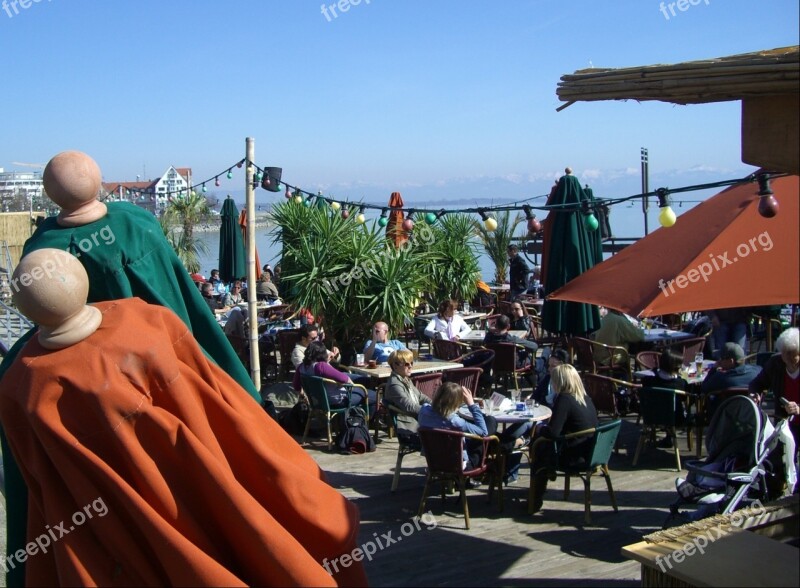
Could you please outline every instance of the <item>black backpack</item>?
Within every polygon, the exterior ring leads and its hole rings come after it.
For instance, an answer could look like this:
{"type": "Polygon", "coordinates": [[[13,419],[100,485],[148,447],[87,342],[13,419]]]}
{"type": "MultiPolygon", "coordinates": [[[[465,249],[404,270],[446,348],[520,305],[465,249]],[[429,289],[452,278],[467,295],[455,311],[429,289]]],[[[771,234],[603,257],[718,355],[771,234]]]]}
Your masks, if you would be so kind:
{"type": "Polygon", "coordinates": [[[350,407],[343,415],[337,436],[336,445],[339,450],[344,453],[360,454],[375,451],[375,443],[369,431],[367,415],[363,409],[359,407],[350,407]]]}

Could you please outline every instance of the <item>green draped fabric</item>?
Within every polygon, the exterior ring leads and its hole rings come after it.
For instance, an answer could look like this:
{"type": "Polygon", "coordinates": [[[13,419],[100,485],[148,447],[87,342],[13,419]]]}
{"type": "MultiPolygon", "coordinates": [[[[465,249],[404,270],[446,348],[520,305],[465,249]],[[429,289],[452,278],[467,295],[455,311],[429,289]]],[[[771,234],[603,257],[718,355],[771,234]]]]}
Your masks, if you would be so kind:
{"type": "MultiPolygon", "coordinates": [[[[554,210],[549,213],[547,225],[550,233],[547,239],[547,246],[543,253],[546,258],[544,265],[546,274],[544,278],[546,296],[602,261],[602,249],[599,230],[590,232],[585,227],[581,210],[561,211],[554,210]]],[[[599,310],[595,305],[546,299],[542,311],[542,327],[548,331],[568,335],[583,335],[597,330],[600,326],[599,310]]],[[[571,175],[561,177],[548,205],[579,205],[585,201],[593,202],[593,196],[584,191],[577,178],[571,175]]]]}
{"type": "Polygon", "coordinates": [[[219,265],[220,277],[225,284],[246,277],[247,273],[246,260],[246,252],[243,241],[241,228],[239,224],[239,213],[232,198],[228,197],[224,202],[221,211],[220,239],[219,248],[219,265]]]}
{"type": "MultiPolygon", "coordinates": [[[[150,212],[127,202],[108,202],[108,214],[97,221],[78,227],[61,227],[54,216],[46,219],[24,245],[23,255],[44,248],[67,250],[80,260],[89,277],[89,303],[134,297],[169,308],[187,325],[205,353],[233,378],[259,403],[261,398],[250,377],[225,336],[191,278],[164,236],[159,223],[150,212]]],[[[5,471],[7,518],[7,553],[12,554],[19,549],[24,549],[26,541],[27,489],[4,437],[0,434],[5,471]]],[[[0,365],[0,379],[32,334],[32,330],[13,346],[0,365]]],[[[7,586],[24,586],[24,564],[17,563],[14,567],[8,566],[7,586]]]]}

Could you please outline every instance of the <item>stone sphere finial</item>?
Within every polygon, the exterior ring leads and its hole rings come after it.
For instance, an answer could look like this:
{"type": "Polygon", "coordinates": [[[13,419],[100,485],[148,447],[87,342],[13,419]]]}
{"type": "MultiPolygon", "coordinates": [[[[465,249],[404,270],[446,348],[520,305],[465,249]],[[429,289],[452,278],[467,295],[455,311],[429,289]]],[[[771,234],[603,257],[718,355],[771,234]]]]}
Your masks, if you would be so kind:
{"type": "Polygon", "coordinates": [[[565,172],[567,175],[571,175],[573,172],[571,167],[567,167],[565,168],[565,172]]]}
{"type": "Polygon", "coordinates": [[[80,226],[102,218],[106,213],[106,205],[97,200],[100,191],[102,178],[100,168],[90,156],[80,151],[64,151],[53,157],[46,166],[43,175],[43,184],[46,193],[62,210],[57,219],[58,224],[65,226],[80,226]]]}
{"type": "Polygon", "coordinates": [[[97,308],[86,305],[89,288],[89,281],[86,271],[77,258],[62,250],[45,248],[35,251],[23,257],[15,270],[11,280],[12,298],[17,308],[40,327],[38,339],[44,348],[59,349],[73,344],[87,337],[98,328],[103,318],[97,308]]]}

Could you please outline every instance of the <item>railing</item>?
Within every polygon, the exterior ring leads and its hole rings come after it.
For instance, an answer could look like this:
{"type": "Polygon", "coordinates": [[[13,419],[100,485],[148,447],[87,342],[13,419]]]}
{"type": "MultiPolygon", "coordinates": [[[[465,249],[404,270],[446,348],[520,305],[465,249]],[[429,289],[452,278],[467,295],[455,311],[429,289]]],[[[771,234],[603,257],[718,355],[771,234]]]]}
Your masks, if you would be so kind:
{"type": "Polygon", "coordinates": [[[10,348],[22,335],[33,327],[33,323],[15,309],[4,302],[0,301],[0,355],[4,356],[10,348]]]}

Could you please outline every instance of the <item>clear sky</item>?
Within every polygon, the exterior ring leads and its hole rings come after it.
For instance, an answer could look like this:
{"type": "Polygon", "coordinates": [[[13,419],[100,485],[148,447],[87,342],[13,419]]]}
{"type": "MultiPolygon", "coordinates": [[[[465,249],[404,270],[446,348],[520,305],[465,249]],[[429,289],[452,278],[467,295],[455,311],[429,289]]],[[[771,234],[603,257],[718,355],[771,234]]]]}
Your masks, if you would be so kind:
{"type": "MultiPolygon", "coordinates": [[[[753,169],[740,163],[740,103],[682,106],[653,102],[580,102],[559,113],[556,89],[560,76],[588,67],[622,67],[702,59],[798,44],[798,0],[704,0],[672,15],[656,0],[377,0],[345,1],[346,13],[322,0],[105,0],[5,0],[0,11],[0,46],[4,60],[0,168],[24,170],[11,162],[43,163],[60,150],[80,149],[96,157],[107,181],[158,177],[169,165],[193,167],[196,180],[212,176],[243,157],[245,136],[255,137],[257,164],[282,166],[286,181],[309,190],[353,199],[386,200],[394,189],[419,207],[440,197],[470,204],[477,198],[522,198],[545,193],[567,164],[601,196],[616,197],[639,192],[639,149],[650,149],[651,188],[743,177],[753,169]]],[[[241,190],[241,180],[224,181],[219,192],[241,190]]],[[[259,190],[260,201],[278,198],[259,190]]]]}

